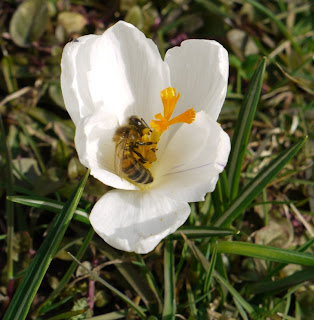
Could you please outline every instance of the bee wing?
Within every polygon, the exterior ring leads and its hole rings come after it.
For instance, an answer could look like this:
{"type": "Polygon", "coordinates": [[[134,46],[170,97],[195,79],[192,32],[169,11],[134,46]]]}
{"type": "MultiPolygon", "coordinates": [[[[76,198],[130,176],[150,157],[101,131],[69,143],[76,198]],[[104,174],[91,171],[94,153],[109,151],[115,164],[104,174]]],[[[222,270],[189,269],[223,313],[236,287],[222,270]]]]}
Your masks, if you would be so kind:
{"type": "Polygon", "coordinates": [[[125,151],[127,142],[127,140],[125,137],[124,139],[120,139],[122,140],[116,145],[115,151],[115,155],[114,164],[117,175],[121,176],[122,172],[122,167],[124,156],[125,151]]]}

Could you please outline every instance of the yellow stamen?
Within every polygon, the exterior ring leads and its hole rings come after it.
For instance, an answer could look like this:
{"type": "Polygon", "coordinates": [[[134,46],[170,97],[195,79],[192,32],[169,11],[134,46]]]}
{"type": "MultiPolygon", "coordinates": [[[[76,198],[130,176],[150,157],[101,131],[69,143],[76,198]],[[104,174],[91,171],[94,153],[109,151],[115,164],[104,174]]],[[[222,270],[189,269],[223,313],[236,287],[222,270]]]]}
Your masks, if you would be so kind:
{"type": "Polygon", "coordinates": [[[157,161],[156,153],[157,149],[157,145],[163,132],[167,130],[171,125],[178,123],[185,123],[189,124],[193,122],[196,114],[193,108],[187,110],[181,114],[177,116],[170,120],[178,100],[180,97],[180,93],[177,94],[175,88],[170,87],[163,90],[160,94],[164,108],[164,116],[160,113],[155,115],[155,120],[150,121],[151,131],[149,128],[145,128],[142,132],[141,141],[145,143],[145,144],[137,146],[136,150],[140,155],[135,153],[134,156],[138,161],[145,159],[142,165],[146,168],[149,169],[155,161],[157,161]]]}
{"type": "Polygon", "coordinates": [[[161,91],[160,95],[163,103],[164,109],[164,116],[160,113],[155,115],[156,120],[152,120],[150,124],[151,128],[152,128],[161,134],[165,131],[172,125],[176,123],[187,123],[189,124],[193,122],[196,114],[193,108],[188,110],[176,117],[170,120],[174,110],[177,102],[180,97],[180,93],[176,94],[175,88],[169,87],[161,91]]]}

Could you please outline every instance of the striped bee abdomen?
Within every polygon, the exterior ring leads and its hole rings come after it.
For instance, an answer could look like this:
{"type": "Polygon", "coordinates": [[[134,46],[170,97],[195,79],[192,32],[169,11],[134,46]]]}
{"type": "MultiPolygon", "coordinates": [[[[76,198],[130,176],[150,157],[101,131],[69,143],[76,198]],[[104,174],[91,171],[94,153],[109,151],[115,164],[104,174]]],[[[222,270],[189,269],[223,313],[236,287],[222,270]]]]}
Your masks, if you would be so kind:
{"type": "Polygon", "coordinates": [[[137,183],[147,184],[153,182],[153,178],[151,172],[135,159],[135,158],[131,153],[126,156],[126,154],[122,162],[122,172],[131,180],[137,183]]]}

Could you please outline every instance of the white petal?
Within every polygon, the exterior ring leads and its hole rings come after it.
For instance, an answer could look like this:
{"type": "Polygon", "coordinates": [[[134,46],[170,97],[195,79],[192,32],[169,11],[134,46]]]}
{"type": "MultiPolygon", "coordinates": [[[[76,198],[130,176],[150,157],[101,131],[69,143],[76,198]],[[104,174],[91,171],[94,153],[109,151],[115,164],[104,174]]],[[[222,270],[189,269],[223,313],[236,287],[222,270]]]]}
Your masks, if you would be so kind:
{"type": "Polygon", "coordinates": [[[92,225],[97,234],[105,240],[109,244],[117,249],[144,254],[154,249],[163,238],[172,233],[185,222],[190,212],[190,207],[186,202],[173,200],[165,196],[161,197],[157,196],[153,191],[134,191],[114,190],[105,194],[96,204],[91,212],[90,219],[92,225]]]}
{"type": "Polygon", "coordinates": [[[120,124],[125,121],[126,117],[133,115],[138,115],[149,122],[155,114],[163,110],[159,92],[170,85],[169,66],[161,59],[158,49],[151,39],[147,39],[143,33],[130,24],[120,21],[110,28],[101,36],[94,36],[84,43],[79,37],[78,42],[72,42],[66,46],[62,61],[62,89],[65,94],[66,105],[75,123],[78,117],[88,116],[88,111],[92,111],[102,108],[117,115],[120,124]],[[78,96],[82,101],[80,113],[73,115],[73,110],[78,96]],[[74,95],[74,103],[70,100],[74,95]],[[69,68],[71,72],[67,73],[69,68]]]}
{"type": "Polygon", "coordinates": [[[188,108],[194,107],[196,111],[204,110],[211,116],[213,120],[217,120],[218,116],[220,112],[226,95],[228,75],[228,53],[218,42],[207,40],[187,40],[182,42],[180,47],[175,47],[167,51],[165,59],[170,68],[171,84],[181,95],[176,108],[174,115],[181,113],[188,108]]]}
{"type": "Polygon", "coordinates": [[[67,109],[75,125],[83,117],[93,112],[95,108],[88,89],[86,74],[88,66],[88,63],[84,63],[81,55],[83,48],[87,50],[91,47],[92,44],[98,36],[94,35],[87,35],[68,43],[65,47],[62,54],[61,67],[62,71],[61,76],[61,85],[64,101],[67,109]]]}
{"type": "Polygon", "coordinates": [[[220,125],[214,121],[204,112],[197,113],[195,121],[191,125],[186,124],[182,125],[169,143],[157,166],[154,173],[155,179],[154,191],[164,193],[175,199],[190,202],[203,201],[206,193],[213,191],[217,182],[219,174],[226,166],[230,149],[230,140],[228,136],[222,129],[220,125]]]}
{"type": "Polygon", "coordinates": [[[123,179],[116,174],[114,166],[115,148],[114,142],[112,140],[113,136],[118,125],[117,116],[102,110],[95,111],[95,113],[80,120],[77,124],[75,139],[76,148],[80,160],[82,164],[91,169],[91,174],[96,178],[105,184],[117,188],[131,190],[139,190],[136,186],[123,179]]]}

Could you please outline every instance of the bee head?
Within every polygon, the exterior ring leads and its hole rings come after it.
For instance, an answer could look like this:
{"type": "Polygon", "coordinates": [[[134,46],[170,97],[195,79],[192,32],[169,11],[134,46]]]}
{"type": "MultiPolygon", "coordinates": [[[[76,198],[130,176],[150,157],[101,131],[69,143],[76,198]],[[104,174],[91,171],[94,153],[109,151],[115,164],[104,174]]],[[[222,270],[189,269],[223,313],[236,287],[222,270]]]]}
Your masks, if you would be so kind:
{"type": "Polygon", "coordinates": [[[148,128],[148,127],[144,120],[139,118],[138,116],[131,116],[129,119],[129,124],[135,126],[140,134],[141,136],[142,134],[144,129],[148,128]]]}

